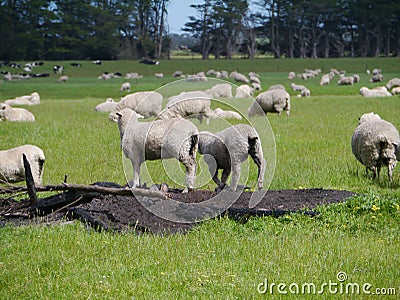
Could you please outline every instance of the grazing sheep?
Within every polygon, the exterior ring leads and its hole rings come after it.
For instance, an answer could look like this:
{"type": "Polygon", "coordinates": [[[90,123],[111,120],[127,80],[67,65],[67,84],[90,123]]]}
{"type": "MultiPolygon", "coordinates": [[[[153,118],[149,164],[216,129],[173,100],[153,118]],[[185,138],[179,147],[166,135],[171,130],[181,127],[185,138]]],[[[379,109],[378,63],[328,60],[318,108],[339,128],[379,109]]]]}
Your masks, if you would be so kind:
{"type": "Polygon", "coordinates": [[[140,79],[144,77],[136,72],[129,72],[131,73],[127,73],[125,76],[125,79],[140,79]]]}
{"type": "Polygon", "coordinates": [[[59,77],[58,82],[67,82],[69,79],[67,75],[62,75],[64,76],[59,77]]]}
{"type": "Polygon", "coordinates": [[[193,91],[189,92],[183,92],[178,95],[169,98],[165,108],[159,115],[159,118],[162,119],[179,118],[179,117],[183,118],[194,115],[202,122],[204,116],[207,118],[207,125],[209,122],[209,117],[212,113],[211,106],[211,101],[210,96],[206,93],[202,91],[193,91]]]}
{"type": "Polygon", "coordinates": [[[216,108],[213,115],[212,113],[210,117],[215,118],[232,119],[241,120],[242,118],[242,117],[238,112],[232,111],[227,111],[223,110],[220,108],[216,108]]]}
{"type": "Polygon", "coordinates": [[[278,84],[270,86],[268,90],[270,91],[272,90],[276,90],[278,89],[286,91],[285,87],[281,84],[278,84]]]}
{"type": "Polygon", "coordinates": [[[354,77],[352,76],[344,76],[340,77],[340,78],[337,83],[339,84],[337,85],[353,85],[354,83],[354,77]]]}
{"type": "Polygon", "coordinates": [[[36,105],[40,104],[40,95],[36,92],[31,93],[33,94],[27,95],[26,95],[14,98],[14,99],[5,100],[4,103],[10,105],[10,106],[17,105],[27,105],[31,106],[32,105],[36,105]]]}
{"type": "Polygon", "coordinates": [[[253,89],[253,90],[260,91],[262,90],[262,88],[261,84],[254,82],[253,83],[252,81],[251,86],[253,89]]]}
{"type": "Polygon", "coordinates": [[[377,74],[373,74],[373,75],[370,80],[371,83],[380,82],[384,81],[383,80],[383,75],[379,73],[377,74]]]}
{"type": "Polygon", "coordinates": [[[109,119],[112,121],[117,122],[117,118],[116,113],[126,107],[131,109],[143,116],[144,118],[148,118],[152,116],[157,116],[161,111],[163,98],[161,94],[157,92],[149,91],[144,92],[138,92],[127,95],[120,100],[113,111],[109,115],[109,119]]]}
{"type": "Polygon", "coordinates": [[[389,80],[386,86],[389,91],[393,88],[396,87],[400,87],[400,78],[394,78],[390,80],[389,80]]]}
{"type": "Polygon", "coordinates": [[[34,122],[35,118],[33,114],[27,110],[22,108],[14,108],[9,105],[4,103],[0,103],[0,121],[22,122],[34,122]]]}
{"type": "Polygon", "coordinates": [[[174,77],[181,77],[183,74],[183,72],[181,71],[176,71],[171,75],[174,77]]]}
{"type": "Polygon", "coordinates": [[[198,130],[194,124],[187,120],[182,118],[177,118],[165,120],[158,120],[151,122],[138,122],[135,111],[125,108],[117,113],[119,130],[120,130],[121,147],[126,157],[130,159],[134,172],[132,187],[140,187],[140,165],[147,160],[154,160],[170,158],[177,158],[186,168],[185,192],[194,188],[194,184],[197,166],[196,161],[196,153],[198,146],[198,130]]]}
{"type": "Polygon", "coordinates": [[[300,95],[297,96],[304,97],[310,97],[310,93],[311,94],[309,89],[307,88],[306,88],[302,90],[300,94],[300,95]]]}
{"type": "Polygon", "coordinates": [[[130,89],[131,87],[129,82],[126,82],[122,83],[122,84],[119,90],[121,92],[125,91],[130,92],[130,89]]]}
{"type": "Polygon", "coordinates": [[[400,87],[396,87],[391,90],[392,95],[396,95],[400,94],[400,87]]]}
{"type": "Polygon", "coordinates": [[[240,85],[236,90],[235,98],[247,98],[253,95],[253,88],[245,84],[244,85],[240,85]]]}
{"type": "Polygon", "coordinates": [[[25,180],[25,170],[23,160],[23,155],[24,153],[30,165],[32,175],[35,185],[41,185],[42,181],[43,169],[45,158],[44,154],[42,150],[36,146],[30,145],[24,145],[6,150],[0,150],[0,182],[9,183],[19,182],[25,180]]]}
{"type": "Polygon", "coordinates": [[[281,114],[282,111],[286,111],[287,115],[290,116],[290,95],[285,91],[278,89],[277,90],[267,91],[259,94],[248,110],[248,116],[251,117],[259,115],[267,114],[268,112],[281,114]]]}
{"type": "Polygon", "coordinates": [[[112,98],[107,98],[105,102],[99,104],[95,107],[95,111],[100,112],[106,112],[110,113],[114,110],[118,103],[119,102],[115,102],[112,98]]]}
{"type": "Polygon", "coordinates": [[[323,85],[327,85],[329,84],[331,79],[331,75],[329,74],[325,74],[323,75],[322,76],[320,81],[320,85],[323,86],[323,85]]]}
{"type": "Polygon", "coordinates": [[[226,185],[226,181],[232,171],[232,176],[230,189],[236,191],[240,176],[241,163],[245,161],[250,155],[258,168],[258,175],[257,188],[262,190],[265,168],[265,161],[263,155],[261,143],[260,139],[255,129],[249,125],[245,124],[238,124],[240,125],[231,126],[215,134],[208,132],[200,132],[198,148],[200,154],[204,155],[204,159],[207,164],[213,180],[217,185],[217,190],[222,190],[226,185]],[[223,169],[221,179],[218,178],[218,170],[223,169]]]}
{"type": "Polygon", "coordinates": [[[220,83],[222,84],[217,84],[212,87],[212,88],[205,91],[206,93],[210,95],[210,97],[215,98],[225,97],[226,98],[232,98],[232,88],[231,84],[225,83],[220,83]]]}
{"type": "Polygon", "coordinates": [[[292,80],[296,78],[296,73],[292,71],[290,72],[289,72],[288,76],[288,80],[292,80]]]}
{"type": "Polygon", "coordinates": [[[155,77],[158,78],[163,78],[164,77],[163,73],[155,73],[155,77]]]}
{"type": "Polygon", "coordinates": [[[255,76],[252,76],[249,78],[251,83],[252,82],[253,82],[261,84],[261,82],[259,78],[255,76]]]}
{"type": "Polygon", "coordinates": [[[360,76],[357,74],[353,74],[353,77],[354,81],[352,82],[356,83],[359,83],[360,79],[360,76]]]}
{"type": "Polygon", "coordinates": [[[366,168],[366,173],[370,170],[372,170],[374,180],[378,174],[378,178],[382,166],[387,166],[389,181],[392,181],[392,172],[398,160],[400,160],[400,138],[399,133],[395,126],[389,122],[381,119],[379,115],[373,113],[369,113],[363,115],[360,119],[357,127],[353,134],[351,141],[352,152],[359,162],[361,162],[366,168]]]}
{"type": "Polygon", "coordinates": [[[362,87],[359,92],[362,96],[367,98],[376,97],[384,97],[393,96],[387,91],[386,87],[380,87],[372,89],[368,89],[367,87],[362,87]]]}
{"type": "Polygon", "coordinates": [[[237,82],[249,83],[250,82],[245,75],[242,74],[237,72],[238,71],[234,71],[232,72],[231,72],[229,76],[235,80],[237,82]]]}
{"type": "Polygon", "coordinates": [[[292,82],[291,87],[293,90],[293,91],[300,92],[304,89],[305,89],[307,88],[303,85],[298,85],[294,83],[293,84],[292,82]]]}
{"type": "Polygon", "coordinates": [[[249,72],[248,75],[250,77],[255,77],[259,78],[260,76],[260,75],[254,72],[249,72]]]}

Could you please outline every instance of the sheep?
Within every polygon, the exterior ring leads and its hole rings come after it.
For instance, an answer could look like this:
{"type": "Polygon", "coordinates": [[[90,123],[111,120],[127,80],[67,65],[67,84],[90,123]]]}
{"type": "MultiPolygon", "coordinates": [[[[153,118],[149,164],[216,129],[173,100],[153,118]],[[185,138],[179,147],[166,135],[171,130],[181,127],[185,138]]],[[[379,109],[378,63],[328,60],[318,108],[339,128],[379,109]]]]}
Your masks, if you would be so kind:
{"type": "Polygon", "coordinates": [[[234,111],[227,111],[223,110],[220,108],[216,108],[213,115],[212,113],[210,117],[215,118],[232,119],[241,120],[242,118],[242,117],[238,112],[234,111]]]}
{"type": "Polygon", "coordinates": [[[400,94],[400,87],[396,87],[391,90],[392,95],[396,95],[400,94]]]}
{"type": "Polygon", "coordinates": [[[9,105],[4,103],[0,103],[0,121],[22,122],[34,122],[35,118],[33,114],[27,110],[22,108],[14,108],[9,105]]]}
{"type": "Polygon", "coordinates": [[[400,138],[399,133],[393,124],[380,118],[380,116],[371,112],[363,115],[359,120],[358,126],[354,132],[351,141],[352,152],[358,161],[366,167],[366,173],[371,169],[373,179],[379,176],[380,170],[382,166],[387,166],[389,181],[392,181],[392,172],[398,160],[400,160],[400,138]]]}
{"type": "Polygon", "coordinates": [[[260,76],[260,75],[254,72],[249,72],[248,75],[250,77],[255,77],[259,78],[260,76]]]}
{"type": "Polygon", "coordinates": [[[310,90],[307,88],[306,88],[302,90],[300,95],[297,96],[301,97],[310,97],[310,90]]]}
{"type": "Polygon", "coordinates": [[[43,150],[36,146],[27,144],[10,149],[0,151],[0,182],[11,183],[19,182],[25,180],[25,170],[23,160],[23,155],[24,153],[30,165],[32,175],[35,185],[41,185],[45,159],[45,156],[43,150]]]}
{"type": "Polygon", "coordinates": [[[5,100],[4,103],[10,105],[10,106],[17,105],[27,105],[31,106],[32,105],[36,105],[40,104],[40,95],[36,92],[34,92],[29,95],[26,95],[14,98],[14,99],[5,100]]]}
{"type": "Polygon", "coordinates": [[[170,158],[176,158],[185,166],[186,170],[185,188],[183,192],[185,193],[194,188],[194,184],[197,166],[196,161],[196,154],[198,146],[198,130],[196,126],[188,120],[181,118],[176,118],[164,120],[157,120],[150,122],[138,122],[135,111],[125,108],[117,113],[118,119],[118,125],[120,132],[121,147],[125,156],[130,159],[134,172],[132,187],[140,187],[140,165],[147,160],[154,160],[170,158]]]}
{"type": "Polygon", "coordinates": [[[58,82],[67,82],[69,79],[70,78],[66,75],[62,75],[64,76],[59,77],[58,82]]]}
{"type": "Polygon", "coordinates": [[[326,74],[322,75],[319,85],[320,84],[321,86],[325,85],[328,85],[329,84],[331,79],[331,75],[329,74],[326,74]]]}
{"type": "Polygon", "coordinates": [[[354,83],[354,77],[352,76],[344,76],[340,77],[340,78],[337,83],[339,85],[353,85],[354,83]]]}
{"type": "Polygon", "coordinates": [[[211,101],[210,96],[206,93],[202,91],[193,91],[189,92],[183,92],[178,95],[169,98],[165,108],[159,115],[158,118],[161,119],[177,118],[179,117],[183,118],[194,115],[202,122],[204,116],[207,118],[207,125],[209,122],[209,117],[212,113],[211,106],[211,101]]]}
{"type": "Polygon", "coordinates": [[[387,91],[386,87],[380,87],[372,89],[368,89],[367,87],[362,87],[359,91],[359,92],[362,96],[367,98],[376,97],[384,97],[393,96],[387,91]]]}
{"type": "Polygon", "coordinates": [[[211,89],[206,90],[205,92],[211,96],[209,97],[216,98],[224,97],[227,98],[233,98],[232,93],[232,88],[231,84],[227,83],[222,83],[214,85],[211,89]]]}
{"type": "Polygon", "coordinates": [[[131,73],[127,73],[125,76],[125,79],[140,79],[144,77],[136,72],[129,72],[131,73]]]}
{"type": "Polygon", "coordinates": [[[187,76],[186,79],[187,82],[193,82],[208,81],[208,78],[203,74],[205,73],[200,73],[196,74],[192,74],[187,76]]]}
{"type": "Polygon", "coordinates": [[[355,83],[359,83],[360,79],[360,76],[358,74],[354,74],[352,75],[354,80],[353,82],[355,83]]]}
{"type": "Polygon", "coordinates": [[[248,116],[251,117],[259,115],[267,114],[268,112],[281,114],[282,111],[286,111],[288,117],[290,114],[290,95],[285,91],[278,89],[277,90],[267,91],[259,94],[248,110],[248,116]]]}
{"type": "Polygon", "coordinates": [[[285,87],[281,84],[278,84],[270,86],[268,90],[269,90],[269,91],[278,89],[286,91],[285,87]]]}
{"type": "Polygon", "coordinates": [[[235,98],[246,98],[252,96],[253,94],[254,89],[251,87],[245,84],[244,85],[240,85],[236,90],[235,98]]]}
{"type": "Polygon", "coordinates": [[[155,73],[155,78],[163,78],[164,77],[163,73],[155,73]]]}
{"type": "Polygon", "coordinates": [[[183,72],[181,71],[176,71],[171,75],[174,77],[181,77],[183,74],[183,72]]]}
{"type": "Polygon", "coordinates": [[[251,83],[252,82],[253,82],[261,84],[261,82],[259,78],[255,76],[252,76],[249,78],[251,83]]]}
{"type": "Polygon", "coordinates": [[[117,106],[118,102],[116,102],[111,98],[107,98],[105,102],[99,104],[95,107],[95,111],[100,112],[107,112],[111,113],[115,108],[117,106]]]}
{"type": "Polygon", "coordinates": [[[262,90],[262,88],[261,84],[254,82],[253,83],[252,81],[251,86],[253,89],[253,90],[260,91],[262,90]]]}
{"type": "Polygon", "coordinates": [[[380,82],[384,81],[383,80],[383,75],[379,73],[377,74],[373,74],[373,75],[370,80],[371,83],[380,82]]]}
{"type": "Polygon", "coordinates": [[[289,72],[288,76],[288,80],[292,80],[296,77],[296,73],[292,71],[290,72],[289,72]]]}
{"type": "Polygon", "coordinates": [[[394,78],[390,80],[389,80],[386,86],[389,91],[393,88],[396,87],[400,87],[400,78],[394,78]]]}
{"type": "Polygon", "coordinates": [[[294,83],[293,84],[292,82],[291,87],[293,90],[294,91],[300,92],[304,89],[305,89],[307,88],[303,85],[298,85],[294,83]]]}
{"type": "Polygon", "coordinates": [[[217,185],[216,191],[219,191],[226,187],[226,182],[231,172],[232,174],[231,185],[229,190],[236,191],[240,177],[241,163],[245,161],[250,155],[258,168],[258,173],[257,188],[262,190],[265,170],[265,161],[263,155],[261,143],[259,136],[255,129],[249,125],[245,124],[239,124],[227,128],[215,134],[204,131],[199,133],[199,138],[198,149],[200,154],[204,155],[204,159],[207,164],[213,180],[217,185]],[[222,169],[221,181],[218,177],[218,170],[222,169]]]}
{"type": "Polygon", "coordinates": [[[136,112],[140,114],[145,118],[148,118],[152,116],[157,116],[161,111],[163,98],[161,94],[157,92],[151,91],[146,91],[144,92],[138,92],[129,94],[122,98],[115,107],[113,111],[109,115],[109,119],[114,122],[117,122],[117,118],[116,113],[126,107],[130,108],[136,112]]]}
{"type": "Polygon", "coordinates": [[[119,90],[121,92],[125,91],[130,92],[130,89],[131,87],[129,82],[126,82],[122,83],[122,84],[119,90]]]}
{"type": "Polygon", "coordinates": [[[231,72],[229,76],[231,77],[237,82],[249,83],[250,82],[245,75],[242,74],[237,72],[238,71],[234,71],[232,72],[231,72]]]}

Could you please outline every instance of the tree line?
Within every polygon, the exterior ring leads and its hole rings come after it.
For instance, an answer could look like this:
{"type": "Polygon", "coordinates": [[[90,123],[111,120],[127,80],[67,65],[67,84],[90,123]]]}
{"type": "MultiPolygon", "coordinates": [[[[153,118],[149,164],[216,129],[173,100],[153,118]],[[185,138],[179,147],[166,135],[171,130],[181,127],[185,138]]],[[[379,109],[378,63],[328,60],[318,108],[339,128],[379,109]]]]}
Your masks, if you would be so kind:
{"type": "MultiPolygon", "coordinates": [[[[211,56],[218,58],[231,58],[238,53],[253,59],[257,53],[266,53],[276,58],[284,57],[293,58],[395,56],[400,56],[400,7],[397,0],[241,0],[204,0],[203,3],[190,5],[195,9],[195,14],[184,18],[189,18],[182,29],[198,41],[192,50],[200,53],[205,60],[211,56]]],[[[0,58],[4,60],[21,60],[44,59],[50,60],[83,59],[133,59],[145,57],[156,58],[169,57],[171,41],[167,22],[168,6],[172,0],[99,0],[95,1],[83,0],[6,0],[0,2],[0,58]]]]}

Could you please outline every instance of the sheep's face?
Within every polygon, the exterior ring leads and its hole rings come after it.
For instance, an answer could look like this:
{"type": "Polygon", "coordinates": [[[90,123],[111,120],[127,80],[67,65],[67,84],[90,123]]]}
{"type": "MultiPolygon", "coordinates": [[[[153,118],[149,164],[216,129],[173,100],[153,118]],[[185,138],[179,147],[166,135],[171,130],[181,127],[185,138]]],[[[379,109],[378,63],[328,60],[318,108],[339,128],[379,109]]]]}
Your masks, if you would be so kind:
{"type": "Polygon", "coordinates": [[[365,122],[376,120],[381,120],[380,116],[378,114],[374,114],[372,111],[371,113],[367,113],[363,115],[359,118],[359,122],[358,125],[359,125],[365,122]]]}
{"type": "Polygon", "coordinates": [[[0,103],[0,119],[4,119],[7,111],[11,108],[8,104],[2,103],[0,103]]]}

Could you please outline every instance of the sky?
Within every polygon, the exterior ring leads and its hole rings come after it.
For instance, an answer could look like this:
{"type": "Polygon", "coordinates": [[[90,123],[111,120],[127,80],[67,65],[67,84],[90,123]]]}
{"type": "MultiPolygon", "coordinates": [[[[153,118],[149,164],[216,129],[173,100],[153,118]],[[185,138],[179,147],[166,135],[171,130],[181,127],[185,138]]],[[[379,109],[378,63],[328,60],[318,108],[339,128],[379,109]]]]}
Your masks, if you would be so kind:
{"type": "Polygon", "coordinates": [[[168,17],[169,29],[170,33],[180,33],[178,34],[185,33],[181,31],[181,29],[185,23],[189,21],[189,16],[196,16],[196,10],[190,7],[191,4],[199,4],[204,3],[204,0],[172,0],[168,6],[168,17]]]}

